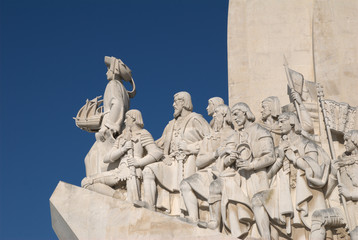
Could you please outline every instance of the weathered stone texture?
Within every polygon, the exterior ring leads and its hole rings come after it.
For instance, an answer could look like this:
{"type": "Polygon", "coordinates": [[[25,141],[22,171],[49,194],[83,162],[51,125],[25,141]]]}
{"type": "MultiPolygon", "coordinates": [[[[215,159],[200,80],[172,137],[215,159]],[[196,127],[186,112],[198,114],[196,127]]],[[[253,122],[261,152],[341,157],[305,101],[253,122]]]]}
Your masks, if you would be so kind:
{"type": "Polygon", "coordinates": [[[69,184],[60,181],[50,200],[51,215],[53,228],[59,238],[68,240],[73,239],[174,239],[235,239],[207,229],[201,229],[194,225],[188,224],[172,217],[156,212],[141,208],[135,208],[132,204],[69,184]]]}
{"type": "Polygon", "coordinates": [[[248,103],[258,117],[259,113],[260,101],[269,96],[278,96],[283,106],[288,103],[286,74],[283,65],[283,55],[285,55],[291,68],[303,74],[306,80],[320,82],[324,85],[326,98],[348,103],[354,106],[358,106],[358,97],[356,93],[358,86],[358,1],[354,0],[341,1],[337,0],[294,0],[290,1],[268,0],[230,0],[228,19],[228,65],[229,87],[229,100],[230,106],[240,101],[248,103]]]}

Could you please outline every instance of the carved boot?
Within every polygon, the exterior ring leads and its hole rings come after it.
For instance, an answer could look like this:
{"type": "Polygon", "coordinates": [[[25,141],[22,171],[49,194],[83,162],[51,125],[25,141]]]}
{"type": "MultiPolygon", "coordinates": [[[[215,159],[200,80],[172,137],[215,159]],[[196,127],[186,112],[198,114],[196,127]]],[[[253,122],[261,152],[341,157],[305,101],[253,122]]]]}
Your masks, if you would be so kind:
{"type": "Polygon", "coordinates": [[[209,202],[210,219],[208,223],[201,221],[198,222],[198,226],[202,228],[208,228],[216,231],[220,231],[221,219],[221,195],[211,195],[209,198],[208,202],[209,202]]]}

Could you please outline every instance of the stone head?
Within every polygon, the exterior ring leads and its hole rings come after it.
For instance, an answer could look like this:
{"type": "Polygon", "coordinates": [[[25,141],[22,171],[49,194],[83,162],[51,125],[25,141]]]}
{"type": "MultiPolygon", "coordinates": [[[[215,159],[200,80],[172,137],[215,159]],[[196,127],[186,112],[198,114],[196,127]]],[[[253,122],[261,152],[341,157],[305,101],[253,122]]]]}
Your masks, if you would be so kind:
{"type": "Polygon", "coordinates": [[[243,126],[247,121],[251,122],[253,122],[255,121],[255,117],[254,115],[247,104],[242,102],[238,102],[240,103],[237,103],[232,107],[231,114],[234,120],[238,125],[239,126],[243,126]]]}
{"type": "Polygon", "coordinates": [[[135,125],[136,125],[140,128],[143,128],[144,126],[142,115],[140,111],[135,109],[130,109],[132,110],[127,111],[124,122],[127,128],[128,126],[129,128],[135,125]]]}
{"type": "Polygon", "coordinates": [[[289,112],[283,112],[278,118],[280,130],[281,130],[282,134],[287,134],[291,131],[293,131],[298,134],[301,134],[301,127],[297,117],[295,113],[289,112]]]}
{"type": "Polygon", "coordinates": [[[174,111],[174,117],[176,118],[181,115],[181,114],[183,110],[184,109],[190,112],[193,110],[193,107],[190,94],[188,92],[182,91],[183,92],[179,92],[174,95],[174,101],[173,105],[174,111]]]}
{"type": "Polygon", "coordinates": [[[262,106],[261,110],[262,118],[263,121],[266,121],[267,118],[271,116],[274,117],[278,117],[281,113],[281,108],[279,99],[275,96],[270,96],[263,100],[261,106],[262,106]]]}
{"type": "Polygon", "coordinates": [[[128,67],[128,66],[124,64],[121,60],[114,57],[111,57],[105,56],[105,60],[104,61],[107,67],[107,73],[106,73],[108,81],[113,80],[124,80],[128,82],[132,81],[132,76],[131,71],[128,67]]]}
{"type": "Polygon", "coordinates": [[[222,105],[220,104],[224,104],[224,100],[222,98],[218,97],[213,97],[208,100],[208,105],[206,109],[209,116],[213,116],[215,110],[217,106],[222,105]]]}
{"type": "Polygon", "coordinates": [[[232,126],[232,121],[230,109],[227,105],[221,104],[215,108],[215,110],[213,114],[214,124],[213,128],[217,131],[223,128],[224,124],[225,123],[230,126],[232,126]]]}
{"type": "Polygon", "coordinates": [[[358,149],[358,130],[351,130],[344,134],[344,145],[347,153],[351,153],[355,150],[358,149]]]}

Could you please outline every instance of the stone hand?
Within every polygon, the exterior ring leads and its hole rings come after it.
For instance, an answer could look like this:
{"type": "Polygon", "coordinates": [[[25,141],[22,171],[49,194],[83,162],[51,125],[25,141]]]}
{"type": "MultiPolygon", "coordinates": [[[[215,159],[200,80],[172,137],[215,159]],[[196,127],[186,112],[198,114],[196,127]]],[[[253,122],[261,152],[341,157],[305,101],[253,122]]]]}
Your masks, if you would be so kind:
{"type": "Polygon", "coordinates": [[[347,200],[350,200],[352,197],[351,193],[347,188],[340,184],[338,186],[338,190],[340,194],[344,196],[347,200]]]}
{"type": "Polygon", "coordinates": [[[247,170],[245,171],[253,170],[253,166],[249,163],[248,164],[246,163],[238,163],[237,162],[236,167],[240,169],[238,170],[247,170]]]}
{"type": "MultiPolygon", "coordinates": [[[[227,152],[225,153],[229,154],[229,156],[224,158],[224,165],[227,166],[228,166],[235,162],[239,157],[237,152],[235,151],[227,150],[227,152]]],[[[215,153],[216,155],[216,152],[215,153]]]]}
{"type": "Polygon", "coordinates": [[[230,155],[231,151],[229,150],[225,147],[219,147],[215,152],[215,158],[221,157],[226,154],[230,155]]]}
{"type": "Polygon", "coordinates": [[[345,162],[340,155],[337,160],[333,162],[333,166],[337,168],[338,169],[341,167],[345,166],[345,162]]]}
{"type": "Polygon", "coordinates": [[[127,152],[128,150],[133,148],[133,144],[132,141],[126,141],[122,148],[124,152],[127,152]]]}
{"type": "Polygon", "coordinates": [[[300,94],[297,92],[293,90],[291,93],[291,96],[293,100],[297,101],[297,102],[300,106],[302,104],[302,100],[300,94]]]}
{"type": "Polygon", "coordinates": [[[137,159],[133,158],[130,158],[126,161],[128,161],[128,164],[129,166],[140,167],[140,166],[137,159]]]}
{"type": "Polygon", "coordinates": [[[85,188],[93,183],[92,179],[88,177],[86,177],[82,179],[81,184],[82,187],[85,188]]]}
{"type": "Polygon", "coordinates": [[[290,144],[288,140],[284,140],[282,141],[281,141],[279,146],[278,149],[278,153],[279,151],[283,152],[287,150],[289,148],[290,144]]]}
{"type": "Polygon", "coordinates": [[[237,160],[238,158],[239,160],[239,156],[237,151],[231,151],[229,159],[230,159],[230,162],[233,162],[237,160]]]}
{"type": "Polygon", "coordinates": [[[191,154],[191,152],[190,148],[189,148],[187,143],[185,143],[187,142],[183,140],[179,142],[178,146],[178,150],[183,152],[187,155],[191,154]]]}
{"type": "Polygon", "coordinates": [[[295,162],[296,160],[296,156],[294,152],[290,149],[288,149],[285,153],[286,156],[288,160],[292,161],[290,162],[295,162]]]}

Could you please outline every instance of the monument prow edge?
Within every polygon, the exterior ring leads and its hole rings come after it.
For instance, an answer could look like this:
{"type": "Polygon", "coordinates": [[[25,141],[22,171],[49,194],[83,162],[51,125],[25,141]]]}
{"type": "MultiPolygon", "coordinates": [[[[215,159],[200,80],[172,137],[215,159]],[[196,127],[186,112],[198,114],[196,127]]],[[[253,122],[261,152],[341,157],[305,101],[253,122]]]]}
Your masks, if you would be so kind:
{"type": "Polygon", "coordinates": [[[196,226],[158,212],[154,212],[143,208],[135,208],[131,203],[123,201],[60,181],[55,190],[50,198],[51,218],[53,228],[59,239],[147,239],[231,239],[236,239],[208,229],[201,229],[196,226]]]}

